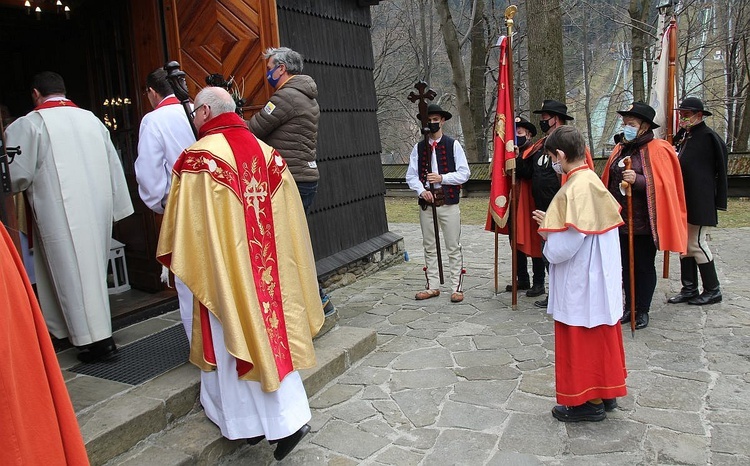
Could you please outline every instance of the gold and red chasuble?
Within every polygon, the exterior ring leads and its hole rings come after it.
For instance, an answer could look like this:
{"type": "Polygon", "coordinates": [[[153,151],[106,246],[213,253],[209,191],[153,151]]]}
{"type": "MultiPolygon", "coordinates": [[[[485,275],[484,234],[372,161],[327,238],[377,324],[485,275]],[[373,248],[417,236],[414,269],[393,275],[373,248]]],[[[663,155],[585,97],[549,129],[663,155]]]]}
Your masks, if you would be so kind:
{"type": "Polygon", "coordinates": [[[206,123],[201,129],[200,139],[183,153],[175,164],[170,199],[166,208],[156,257],[171,269],[192,291],[196,302],[190,360],[204,370],[215,370],[214,344],[223,344],[236,359],[240,379],[261,381],[263,391],[275,391],[287,373],[316,365],[312,338],[323,324],[323,314],[318,293],[314,260],[304,213],[295,183],[282,158],[271,148],[258,142],[236,114],[223,114],[206,123]],[[224,342],[211,341],[209,311],[221,322],[224,342]]]}

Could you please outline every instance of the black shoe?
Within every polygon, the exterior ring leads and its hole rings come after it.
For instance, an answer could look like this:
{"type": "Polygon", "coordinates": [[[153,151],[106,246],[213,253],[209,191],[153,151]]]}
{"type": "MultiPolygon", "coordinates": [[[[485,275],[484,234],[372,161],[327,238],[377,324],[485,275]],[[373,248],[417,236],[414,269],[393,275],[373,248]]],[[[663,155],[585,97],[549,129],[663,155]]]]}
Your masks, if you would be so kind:
{"type": "Polygon", "coordinates": [[[543,284],[534,284],[531,289],[530,289],[526,292],[526,296],[529,297],[535,297],[543,295],[545,292],[545,288],[543,284]]]}
{"type": "Polygon", "coordinates": [[[78,360],[84,363],[93,363],[109,361],[115,358],[118,352],[116,345],[112,337],[95,342],[89,345],[81,352],[77,356],[78,360]]]}
{"type": "MultiPolygon", "coordinates": [[[[527,290],[531,287],[530,286],[529,282],[518,282],[517,286],[517,290],[527,290]]],[[[512,285],[506,285],[506,289],[505,287],[506,292],[512,292],[512,285]]]]}
{"type": "Polygon", "coordinates": [[[693,305],[706,305],[711,304],[718,303],[722,301],[722,295],[720,289],[715,289],[717,290],[709,291],[705,290],[699,295],[688,301],[688,304],[693,305]]]}
{"type": "Polygon", "coordinates": [[[587,402],[578,406],[570,407],[559,405],[555,406],[552,410],[553,417],[563,422],[576,422],[585,421],[596,422],[604,420],[606,417],[605,408],[603,402],[597,405],[590,402],[587,402]]]}
{"type": "Polygon", "coordinates": [[[548,296],[543,300],[535,301],[534,304],[534,306],[541,308],[547,308],[548,304],[548,296]]]}
{"type": "Polygon", "coordinates": [[[668,304],[675,304],[687,302],[699,296],[699,293],[697,289],[690,289],[686,290],[683,286],[683,289],[676,295],[668,299],[668,304]]]}
{"type": "Polygon", "coordinates": [[[631,319],[631,311],[629,310],[625,310],[620,320],[621,325],[622,324],[626,324],[630,323],[631,319]]]}
{"type": "Polygon", "coordinates": [[[295,433],[287,437],[278,440],[278,445],[274,453],[274,458],[279,461],[286,457],[297,445],[299,442],[311,429],[309,425],[305,424],[295,433]]]}
{"type": "Polygon", "coordinates": [[[255,445],[262,441],[266,437],[263,435],[259,436],[258,436],[250,438],[247,439],[247,443],[252,446],[253,445],[255,445]]]}
{"type": "Polygon", "coordinates": [[[605,412],[610,412],[617,408],[618,406],[616,398],[611,398],[613,399],[602,399],[604,407],[605,412]]]}
{"type": "Polygon", "coordinates": [[[635,330],[636,329],[642,329],[647,327],[649,323],[649,314],[646,312],[640,312],[636,314],[635,330]]]}

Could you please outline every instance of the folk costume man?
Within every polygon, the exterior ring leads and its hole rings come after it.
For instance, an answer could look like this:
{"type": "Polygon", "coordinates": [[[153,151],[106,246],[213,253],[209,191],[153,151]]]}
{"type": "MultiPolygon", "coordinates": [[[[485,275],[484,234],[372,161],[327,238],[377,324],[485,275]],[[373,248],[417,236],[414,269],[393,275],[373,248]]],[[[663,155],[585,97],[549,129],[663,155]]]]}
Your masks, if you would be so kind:
{"type": "Polygon", "coordinates": [[[420,224],[422,232],[425,261],[425,275],[427,280],[425,290],[416,293],[415,299],[420,300],[436,297],[440,294],[439,272],[437,260],[437,243],[434,230],[432,203],[436,206],[437,222],[439,226],[441,243],[445,244],[448,257],[451,285],[451,302],[462,302],[464,297],[462,280],[464,271],[463,256],[460,241],[461,224],[459,202],[461,185],[469,180],[470,171],[463,148],[459,142],[445,135],[442,128],[446,121],[452,117],[451,113],[443,110],[438,104],[430,104],[428,107],[429,145],[423,140],[416,144],[412,150],[406,176],[407,185],[418,194],[420,208],[420,224]]]}
{"type": "MultiPolygon", "coordinates": [[[[545,272],[546,265],[542,256],[541,239],[537,231],[538,227],[537,223],[532,219],[531,214],[536,209],[533,198],[531,180],[523,178],[517,179],[518,187],[518,195],[517,216],[518,226],[514,230],[517,234],[517,262],[518,266],[517,281],[518,290],[526,290],[526,296],[535,297],[544,294],[545,272]],[[532,260],[533,282],[533,287],[527,270],[529,256],[532,260]]],[[[537,135],[537,128],[523,117],[519,116],[515,118],[516,126],[516,138],[518,151],[517,160],[517,166],[523,163],[523,158],[531,149],[534,145],[531,139],[537,135]]],[[[506,285],[506,291],[512,291],[512,285],[506,285]]]]}
{"type": "Polygon", "coordinates": [[[112,336],[110,308],[107,285],[107,263],[113,222],[132,214],[133,210],[120,159],[111,141],[108,129],[93,113],[79,108],[65,96],[65,85],[61,75],[51,72],[44,72],[33,77],[32,96],[36,108],[25,116],[18,119],[7,128],[8,145],[21,147],[22,152],[9,167],[14,191],[25,191],[32,210],[36,228],[32,233],[37,284],[40,302],[49,330],[56,338],[68,338],[72,344],[83,349],[77,358],[87,363],[111,359],[118,351],[112,336]]]}
{"type": "Polygon", "coordinates": [[[623,118],[623,138],[610,155],[602,175],[602,180],[609,191],[622,206],[625,223],[620,229],[620,239],[623,282],[625,286],[625,305],[621,321],[624,325],[631,320],[630,304],[631,300],[629,283],[630,271],[628,232],[627,198],[619,187],[623,180],[631,185],[633,217],[633,261],[635,284],[636,329],[646,328],[650,320],[649,312],[657,280],[655,260],[657,250],[673,251],[684,254],[687,243],[687,228],[684,192],[680,167],[673,147],[664,140],[654,138],[653,129],[659,127],[654,122],[655,110],[645,103],[635,102],[626,110],[618,112],[623,118]],[[632,167],[627,171],[623,160],[629,156],[632,167]]]}
{"type": "Polygon", "coordinates": [[[245,438],[256,444],[264,437],[276,443],[275,458],[280,459],[287,455],[310,429],[307,423],[311,417],[307,397],[298,371],[316,365],[312,337],[320,330],[324,319],[317,290],[315,264],[301,200],[293,178],[283,158],[273,149],[255,138],[235,111],[235,101],[223,88],[207,87],[196,96],[194,123],[199,132],[199,140],[183,152],[174,167],[170,198],[165,211],[156,257],[188,286],[194,296],[194,319],[190,361],[201,369],[201,402],[207,415],[228,439],[245,438]]]}
{"type": "MultiPolygon", "coordinates": [[[[267,49],[264,55],[267,68],[266,79],[275,91],[268,103],[247,122],[249,128],[257,138],[276,149],[285,160],[299,190],[305,212],[309,213],[317,192],[320,175],[317,165],[317,136],[320,111],[317,101],[318,91],[316,83],[311,76],[301,74],[304,65],[302,55],[286,47],[267,49]]],[[[335,308],[323,288],[319,284],[319,292],[325,315],[329,316],[335,312],[335,308]]]]}
{"type": "Polygon", "coordinates": [[[679,123],[681,128],[675,138],[678,142],[678,155],[684,183],[687,212],[688,234],[687,253],[680,257],[682,289],[679,294],[667,300],[671,304],[686,302],[695,305],[711,304],[721,302],[722,297],[712,253],[707,242],[707,233],[718,224],[717,210],[726,210],[728,185],[727,176],[728,157],[726,144],[717,133],[706,125],[703,117],[712,115],[699,98],[689,97],[684,99],[678,108],[680,118],[679,123]],[[699,294],[698,287],[698,271],[700,271],[704,291],[699,294]]]}
{"type": "MultiPolygon", "coordinates": [[[[146,95],[154,110],[144,115],[139,129],[138,156],[135,162],[135,169],[139,195],[148,208],[158,214],[163,214],[170,188],[173,165],[183,150],[195,143],[195,137],[184,109],[180,102],[175,96],[167,79],[167,72],[161,67],[148,74],[146,81],[146,95]]],[[[175,278],[175,288],[178,294],[181,318],[189,340],[191,336],[193,301],[191,292],[179,278],[175,278]]]]}
{"type": "Polygon", "coordinates": [[[0,464],[7,466],[38,465],[89,465],[88,458],[75,414],[46,325],[32,288],[24,270],[24,266],[4,225],[0,224],[0,326],[3,330],[3,336],[0,340],[0,351],[3,355],[2,369],[0,373],[0,397],[3,401],[3,408],[0,412],[0,436],[4,445],[0,450],[0,464]]]}
{"type": "MultiPolygon", "coordinates": [[[[517,159],[517,174],[520,179],[531,180],[531,193],[537,210],[545,211],[559,189],[565,178],[564,174],[557,173],[553,168],[551,160],[544,149],[546,138],[552,134],[555,130],[564,126],[575,118],[567,114],[567,106],[563,103],[552,99],[548,99],[543,102],[542,108],[532,112],[540,115],[540,129],[546,135],[521,154],[520,160],[517,159]]],[[[539,296],[544,294],[543,280],[540,286],[532,289],[526,296],[539,296]]],[[[533,302],[536,307],[546,308],[549,300],[545,299],[533,302]]],[[[587,148],[586,151],[586,162],[593,170],[593,162],[587,148]]]]}
{"type": "Polygon", "coordinates": [[[625,377],[626,371],[621,329],[618,322],[622,308],[622,300],[618,226],[623,223],[619,213],[620,207],[585,161],[585,143],[582,135],[573,127],[561,127],[547,138],[545,149],[551,161],[567,175],[567,181],[553,199],[546,212],[534,211],[534,217],[540,223],[539,232],[546,240],[543,253],[550,263],[550,288],[548,310],[555,322],[555,364],[557,405],[552,410],[552,416],[563,422],[600,421],[617,406],[616,398],[626,395],[625,377]]]}

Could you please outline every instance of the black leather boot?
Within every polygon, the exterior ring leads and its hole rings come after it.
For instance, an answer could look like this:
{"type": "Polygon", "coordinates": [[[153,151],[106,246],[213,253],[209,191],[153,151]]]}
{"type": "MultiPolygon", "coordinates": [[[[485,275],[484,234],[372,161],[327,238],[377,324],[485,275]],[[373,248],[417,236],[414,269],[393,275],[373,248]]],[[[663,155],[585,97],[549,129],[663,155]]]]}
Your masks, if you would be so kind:
{"type": "Polygon", "coordinates": [[[698,286],[698,267],[694,257],[680,258],[682,290],[678,294],[668,299],[668,303],[673,304],[688,302],[699,295],[698,286]]]}
{"type": "Polygon", "coordinates": [[[703,292],[698,296],[688,301],[688,304],[695,305],[701,305],[718,303],[722,301],[722,296],[716,271],[714,261],[710,261],[710,262],[698,265],[703,285],[703,292]]]}

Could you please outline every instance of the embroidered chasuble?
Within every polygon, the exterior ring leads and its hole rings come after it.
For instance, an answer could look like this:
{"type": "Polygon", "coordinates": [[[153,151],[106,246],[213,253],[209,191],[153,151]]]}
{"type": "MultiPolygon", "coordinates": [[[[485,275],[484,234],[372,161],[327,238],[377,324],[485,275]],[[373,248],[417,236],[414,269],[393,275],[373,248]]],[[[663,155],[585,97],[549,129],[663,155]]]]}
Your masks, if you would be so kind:
{"type": "Polygon", "coordinates": [[[314,259],[305,216],[296,185],[283,159],[275,150],[256,139],[235,113],[221,114],[203,125],[199,141],[183,152],[174,167],[172,185],[163,220],[156,257],[188,286],[194,295],[193,327],[190,361],[203,370],[216,370],[213,344],[225,344],[228,352],[236,358],[238,377],[243,380],[258,381],[265,392],[275,391],[288,373],[316,365],[312,338],[322,326],[324,318],[318,290],[314,259]],[[224,342],[212,342],[208,312],[213,314],[223,326],[224,342]]]}

